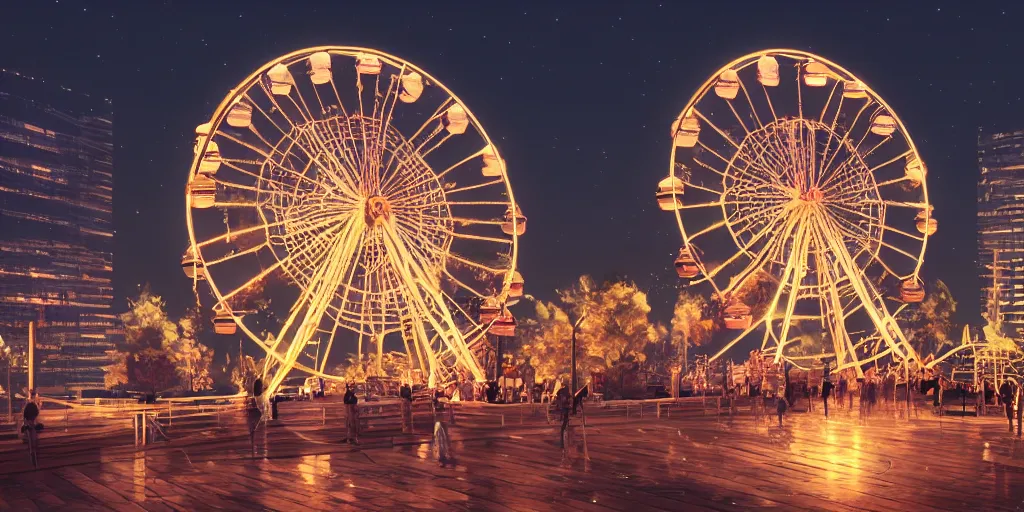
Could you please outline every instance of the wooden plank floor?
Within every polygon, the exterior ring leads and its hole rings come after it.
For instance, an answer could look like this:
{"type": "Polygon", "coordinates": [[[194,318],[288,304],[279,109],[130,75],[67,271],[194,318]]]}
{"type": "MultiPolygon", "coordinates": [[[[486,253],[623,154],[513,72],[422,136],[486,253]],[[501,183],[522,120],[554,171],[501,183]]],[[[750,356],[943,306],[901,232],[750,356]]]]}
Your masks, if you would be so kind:
{"type": "Polygon", "coordinates": [[[404,445],[367,444],[356,449],[339,443],[339,430],[312,434],[284,427],[270,432],[258,458],[246,456],[248,439],[211,439],[136,452],[121,450],[43,470],[0,474],[0,510],[197,510],[201,509],[426,510],[747,510],[755,508],[786,510],[1014,510],[1024,507],[1024,443],[1005,432],[1005,424],[994,418],[939,419],[923,414],[909,423],[884,413],[865,421],[838,410],[828,422],[816,414],[791,414],[782,428],[772,425],[773,418],[738,415],[734,417],[645,418],[627,422],[592,424],[587,430],[588,462],[580,445],[571,460],[563,461],[553,428],[544,426],[482,435],[464,427],[453,427],[457,460],[455,467],[441,468],[430,457],[429,446],[411,438],[404,445]]]}

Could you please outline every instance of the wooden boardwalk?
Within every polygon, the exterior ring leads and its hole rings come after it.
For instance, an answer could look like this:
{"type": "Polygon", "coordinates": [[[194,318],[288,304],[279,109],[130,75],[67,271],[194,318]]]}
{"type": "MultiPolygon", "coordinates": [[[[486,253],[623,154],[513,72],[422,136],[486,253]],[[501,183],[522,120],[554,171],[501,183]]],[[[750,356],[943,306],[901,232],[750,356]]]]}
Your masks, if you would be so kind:
{"type": "Polygon", "coordinates": [[[598,423],[587,428],[588,463],[580,449],[572,460],[563,462],[553,427],[538,425],[483,433],[468,427],[455,427],[457,466],[443,469],[431,460],[429,446],[414,436],[385,443],[371,441],[356,449],[340,444],[341,429],[321,429],[313,433],[286,427],[271,430],[260,458],[246,457],[247,439],[199,439],[140,451],[111,449],[92,457],[44,470],[0,474],[0,510],[199,510],[203,509],[428,510],[748,510],[756,507],[786,510],[1017,510],[1024,506],[1024,444],[1005,433],[1005,424],[994,418],[942,419],[921,416],[910,423],[879,414],[866,424],[842,413],[827,423],[817,415],[793,414],[782,429],[746,414],[733,417],[655,418],[598,423]]]}

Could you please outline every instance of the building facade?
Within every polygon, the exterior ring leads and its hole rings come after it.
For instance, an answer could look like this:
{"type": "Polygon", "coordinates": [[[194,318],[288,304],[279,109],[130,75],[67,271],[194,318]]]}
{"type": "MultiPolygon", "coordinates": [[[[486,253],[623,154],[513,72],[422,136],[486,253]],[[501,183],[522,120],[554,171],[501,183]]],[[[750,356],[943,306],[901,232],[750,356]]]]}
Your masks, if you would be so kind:
{"type": "MultiPolygon", "coordinates": [[[[9,71],[0,71],[0,335],[15,349],[27,354],[28,322],[36,321],[35,366],[35,388],[45,391],[103,388],[103,368],[108,362],[107,354],[121,333],[113,310],[112,259],[114,229],[112,224],[113,158],[112,108],[108,100],[93,98],[9,71]]],[[[14,388],[25,385],[25,374],[21,373],[21,382],[14,388]]]]}
{"type": "Polygon", "coordinates": [[[978,190],[978,268],[982,286],[981,294],[982,310],[991,318],[1001,318],[1005,332],[1012,335],[1024,329],[1024,130],[1014,132],[979,135],[978,152],[980,175],[978,190]]]}

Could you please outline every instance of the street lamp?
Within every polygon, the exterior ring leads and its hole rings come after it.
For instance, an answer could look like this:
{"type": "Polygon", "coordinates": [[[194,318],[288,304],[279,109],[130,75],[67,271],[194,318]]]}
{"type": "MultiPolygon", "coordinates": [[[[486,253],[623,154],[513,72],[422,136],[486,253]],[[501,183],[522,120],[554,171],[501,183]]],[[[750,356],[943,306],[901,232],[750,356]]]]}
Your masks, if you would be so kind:
{"type": "Polygon", "coordinates": [[[578,390],[577,387],[577,331],[588,314],[585,310],[573,325],[571,341],[571,374],[570,378],[571,394],[575,395],[578,390]]]}

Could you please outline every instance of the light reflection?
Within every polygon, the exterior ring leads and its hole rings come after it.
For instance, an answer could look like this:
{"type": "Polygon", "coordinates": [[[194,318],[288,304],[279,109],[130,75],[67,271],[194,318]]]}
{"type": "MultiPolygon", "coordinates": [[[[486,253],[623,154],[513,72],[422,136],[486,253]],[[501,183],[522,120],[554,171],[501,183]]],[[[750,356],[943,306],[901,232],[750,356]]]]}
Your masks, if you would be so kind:
{"type": "Polygon", "coordinates": [[[133,463],[133,497],[136,502],[144,502],[146,499],[146,460],[144,451],[136,451],[133,463]]]}
{"type": "Polygon", "coordinates": [[[300,461],[297,465],[297,470],[303,481],[306,485],[313,486],[316,484],[316,476],[326,477],[330,475],[330,454],[322,454],[320,455],[307,455],[300,457],[300,461]]]}

